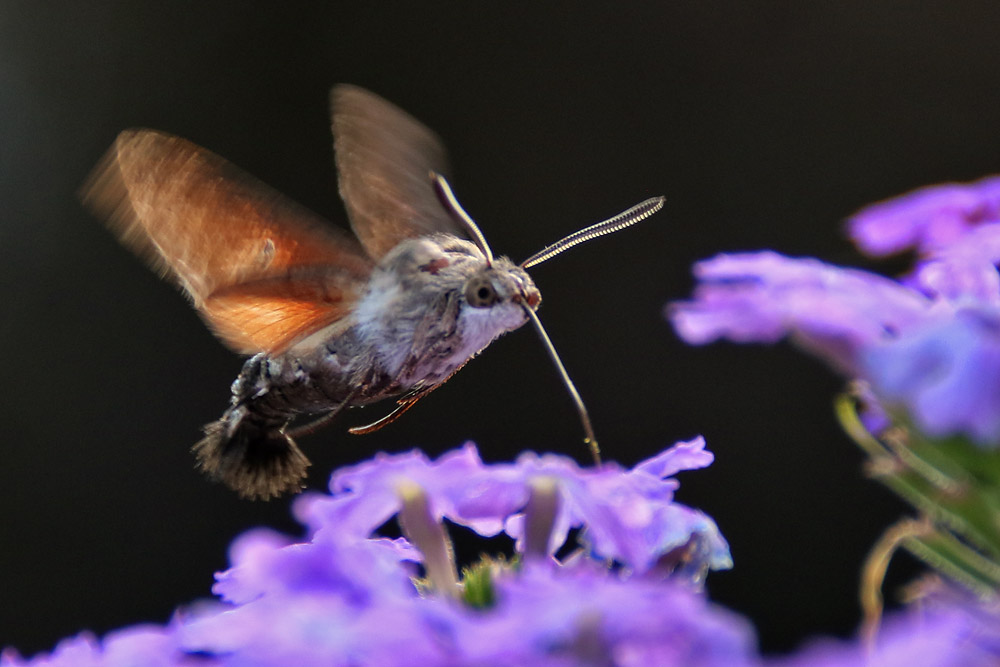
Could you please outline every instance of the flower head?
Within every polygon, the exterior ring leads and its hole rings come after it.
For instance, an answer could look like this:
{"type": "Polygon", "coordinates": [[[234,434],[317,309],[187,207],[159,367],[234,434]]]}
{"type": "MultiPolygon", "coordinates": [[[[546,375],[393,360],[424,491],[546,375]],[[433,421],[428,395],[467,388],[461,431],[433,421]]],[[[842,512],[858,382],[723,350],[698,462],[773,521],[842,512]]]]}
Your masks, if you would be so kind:
{"type": "Polygon", "coordinates": [[[789,658],[771,662],[776,667],[851,667],[855,665],[867,665],[871,667],[910,667],[914,665],[941,667],[986,667],[1000,664],[1000,607],[964,596],[947,594],[926,599],[890,617],[880,630],[872,647],[858,641],[817,640],[812,642],[804,650],[789,658]]]}
{"type": "Polygon", "coordinates": [[[422,555],[405,540],[371,539],[362,540],[331,539],[327,536],[318,536],[309,542],[297,543],[286,536],[264,529],[256,529],[239,536],[230,547],[230,569],[217,574],[213,592],[228,603],[241,604],[269,595],[285,594],[294,595],[300,592],[331,592],[355,604],[365,605],[372,595],[407,595],[411,588],[409,563],[419,562],[422,555]]]}
{"type": "MultiPolygon", "coordinates": [[[[418,452],[376,458],[333,474],[330,494],[302,498],[295,510],[311,532],[303,542],[266,530],[251,531],[234,541],[230,551],[231,568],[218,574],[214,591],[221,599],[180,612],[168,626],[127,630],[99,641],[84,635],[29,663],[35,665],[323,665],[338,664],[417,665],[745,665],[755,661],[754,634],[746,620],[710,604],[696,584],[706,569],[730,566],[728,548],[709,517],[674,502],[675,472],[707,466],[713,460],[700,438],[675,446],[628,470],[613,464],[587,470],[560,456],[524,454],[514,463],[484,464],[472,444],[433,460],[418,452]],[[507,531],[523,551],[515,566],[494,559],[479,566],[491,591],[488,602],[473,605],[457,594],[453,563],[443,524],[446,519],[488,536],[507,531]],[[552,556],[576,526],[586,546],[561,562],[552,556]],[[380,538],[374,531],[396,514],[407,538],[380,538]],[[429,580],[414,584],[417,564],[422,564],[429,580]]],[[[3,667],[26,664],[12,653],[3,659],[3,667]]]]}
{"type": "Polygon", "coordinates": [[[43,654],[30,661],[23,660],[13,651],[6,649],[0,657],[0,667],[16,667],[29,664],[36,667],[179,667],[194,665],[196,660],[184,652],[180,647],[172,624],[164,628],[153,625],[138,625],[125,628],[110,633],[100,640],[88,631],[62,641],[48,654],[43,654]]]}
{"type": "Polygon", "coordinates": [[[964,186],[952,185],[930,188],[864,209],[851,219],[850,230],[861,249],[880,255],[915,247],[920,254],[912,272],[898,281],[864,271],[833,266],[813,259],[793,259],[770,252],[724,255],[696,264],[694,271],[699,281],[693,300],[672,304],[667,312],[681,338],[699,345],[722,337],[738,342],[773,342],[786,337],[823,358],[841,373],[868,381],[883,408],[903,410],[925,432],[935,437],[960,433],[990,448],[1000,445],[1000,411],[993,408],[1000,398],[1000,275],[1000,177],[964,186]]]}
{"type": "Polygon", "coordinates": [[[858,354],[865,345],[891,338],[901,332],[910,330],[935,317],[934,303],[923,294],[887,278],[859,270],[836,267],[814,259],[789,258],[773,252],[758,252],[718,256],[695,265],[694,272],[699,281],[692,300],[671,304],[668,313],[679,335],[690,343],[701,344],[724,338],[737,342],[775,342],[787,336],[824,358],[838,369],[851,373],[861,373],[858,354]]]}
{"type": "Polygon", "coordinates": [[[400,492],[403,484],[417,484],[427,496],[434,519],[446,519],[488,537],[504,531],[519,542],[524,536],[523,511],[531,494],[533,480],[553,479],[559,500],[545,552],[552,554],[561,547],[572,528],[583,528],[580,538],[597,558],[614,560],[638,572],[651,568],[661,556],[692,541],[698,542],[701,562],[713,570],[731,567],[728,548],[713,521],[703,514],[673,501],[673,493],[678,485],[672,475],[682,470],[704,467],[712,461],[712,454],[704,449],[704,439],[679,444],[627,471],[612,462],[595,469],[581,468],[571,458],[555,455],[522,454],[514,464],[484,464],[471,443],[434,461],[417,452],[398,455],[379,455],[373,460],[335,473],[331,481],[332,496],[306,496],[297,504],[296,512],[317,534],[332,531],[366,537],[402,508],[403,498],[400,492]]]}
{"type": "Polygon", "coordinates": [[[705,598],[674,582],[645,579],[625,580],[608,575],[606,567],[586,559],[555,570],[540,563],[528,564],[520,572],[502,574],[496,581],[498,604],[487,613],[465,617],[461,653],[467,657],[465,664],[513,665],[666,665],[748,665],[754,662],[753,632],[746,620],[708,603],[705,598]]]}
{"type": "Polygon", "coordinates": [[[864,208],[848,220],[848,233],[863,252],[873,256],[886,256],[913,249],[923,254],[953,245],[978,225],[1000,221],[1000,177],[992,176],[967,184],[953,183],[926,187],[864,208]]]}

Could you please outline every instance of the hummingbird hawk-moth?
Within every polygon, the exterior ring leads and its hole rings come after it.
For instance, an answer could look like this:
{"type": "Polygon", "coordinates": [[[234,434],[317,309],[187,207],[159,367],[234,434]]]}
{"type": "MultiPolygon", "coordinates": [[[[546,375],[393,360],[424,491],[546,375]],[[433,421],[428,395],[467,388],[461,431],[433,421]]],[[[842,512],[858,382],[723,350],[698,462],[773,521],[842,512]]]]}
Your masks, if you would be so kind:
{"type": "MultiPolygon", "coordinates": [[[[505,257],[494,257],[482,234],[457,202],[445,178],[447,164],[444,146],[432,131],[393,104],[359,87],[338,85],[331,92],[332,126],[339,187],[355,237],[343,232],[216,155],[179,137],[147,129],[123,130],[82,190],[83,202],[107,223],[120,241],[181,287],[212,331],[231,349],[250,356],[232,386],[230,405],[220,419],[204,427],[204,436],[193,448],[200,469],[245,497],[265,499],[301,488],[309,463],[292,438],[314,427],[291,428],[292,420],[303,415],[323,415],[316,424],[346,408],[397,397],[396,407],[388,416],[353,433],[366,433],[386,425],[443,382],[500,335],[531,320],[548,342],[535,312],[542,298],[526,269],[578,243],[638,222],[662,208],[662,198],[650,199],[608,220],[573,234],[518,265],[505,257]]],[[[586,413],[553,348],[547,345],[580,410],[589,441],[596,446],[586,413]]]]}

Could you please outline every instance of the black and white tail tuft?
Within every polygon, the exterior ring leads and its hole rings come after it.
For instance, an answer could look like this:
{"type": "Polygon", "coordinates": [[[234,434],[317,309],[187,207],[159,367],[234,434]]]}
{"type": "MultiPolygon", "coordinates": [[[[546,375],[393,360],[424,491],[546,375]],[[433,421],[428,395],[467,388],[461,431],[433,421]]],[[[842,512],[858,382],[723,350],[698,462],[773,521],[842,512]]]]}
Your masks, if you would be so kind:
{"type": "Polygon", "coordinates": [[[257,424],[241,410],[230,408],[221,419],[204,426],[204,436],[192,449],[197,458],[197,467],[214,480],[220,481],[244,498],[259,500],[266,500],[291,492],[299,492],[303,487],[309,461],[296,444],[282,429],[257,424]]]}

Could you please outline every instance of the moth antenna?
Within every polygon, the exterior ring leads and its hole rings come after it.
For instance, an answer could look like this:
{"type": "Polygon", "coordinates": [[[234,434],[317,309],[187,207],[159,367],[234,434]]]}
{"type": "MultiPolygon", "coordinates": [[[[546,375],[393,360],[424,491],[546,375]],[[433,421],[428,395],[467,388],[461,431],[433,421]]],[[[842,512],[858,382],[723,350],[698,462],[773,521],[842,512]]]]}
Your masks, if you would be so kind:
{"type": "Polygon", "coordinates": [[[556,350],[536,313],[529,306],[524,306],[525,311],[542,340],[544,346],[569,392],[579,414],[584,432],[584,442],[590,450],[595,464],[598,468],[601,464],[600,451],[596,437],[593,431],[588,411],[581,397],[564,366],[556,350]]]}
{"type": "Polygon", "coordinates": [[[442,203],[454,219],[459,222],[485,256],[488,268],[492,266],[494,256],[483,234],[475,223],[462,207],[455,197],[451,188],[446,179],[442,175],[431,171],[430,175],[436,193],[442,203]]]}
{"type": "Polygon", "coordinates": [[[660,210],[664,206],[665,198],[661,196],[648,199],[602,222],[587,227],[567,236],[529,257],[520,264],[521,269],[525,269],[546,261],[572,247],[598,237],[619,231],[635,224],[647,218],[660,210]]]}

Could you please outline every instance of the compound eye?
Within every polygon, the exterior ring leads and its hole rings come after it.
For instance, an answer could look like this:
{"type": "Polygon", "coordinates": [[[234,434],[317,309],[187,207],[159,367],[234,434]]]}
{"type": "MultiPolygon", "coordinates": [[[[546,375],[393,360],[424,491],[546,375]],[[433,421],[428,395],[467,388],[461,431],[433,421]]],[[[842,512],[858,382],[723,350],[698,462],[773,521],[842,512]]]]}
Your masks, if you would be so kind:
{"type": "Polygon", "coordinates": [[[468,304],[477,308],[485,308],[494,305],[499,299],[495,289],[491,282],[485,277],[478,277],[470,280],[467,284],[465,292],[465,297],[468,304]]]}

